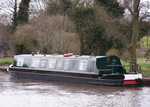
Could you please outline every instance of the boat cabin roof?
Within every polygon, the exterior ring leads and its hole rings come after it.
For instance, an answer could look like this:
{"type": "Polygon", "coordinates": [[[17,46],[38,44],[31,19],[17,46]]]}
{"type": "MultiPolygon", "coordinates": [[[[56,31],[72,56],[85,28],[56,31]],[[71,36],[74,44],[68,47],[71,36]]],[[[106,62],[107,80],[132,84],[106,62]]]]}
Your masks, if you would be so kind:
{"type": "Polygon", "coordinates": [[[65,57],[62,55],[49,55],[37,54],[31,55],[33,54],[22,54],[20,55],[15,55],[15,57],[36,57],[43,58],[41,57],[46,58],[60,58],[71,59],[69,58],[73,59],[71,58],[75,59],[73,58],[86,59],[95,59],[100,58],[111,57],[109,56],[100,56],[86,55],[74,55],[66,57],[65,57]]]}

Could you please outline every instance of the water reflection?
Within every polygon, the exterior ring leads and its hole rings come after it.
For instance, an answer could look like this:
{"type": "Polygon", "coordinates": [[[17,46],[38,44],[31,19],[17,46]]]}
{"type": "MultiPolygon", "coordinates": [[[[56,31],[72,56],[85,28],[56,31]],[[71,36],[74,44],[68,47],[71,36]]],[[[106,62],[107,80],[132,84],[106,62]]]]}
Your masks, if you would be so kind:
{"type": "Polygon", "coordinates": [[[131,88],[123,87],[113,87],[107,86],[87,85],[75,84],[56,82],[46,81],[42,81],[26,79],[18,79],[10,78],[9,74],[2,72],[0,72],[0,104],[2,104],[2,107],[54,107],[109,107],[149,107],[150,103],[150,88],[148,87],[134,87],[136,88],[130,87],[131,88]]]}

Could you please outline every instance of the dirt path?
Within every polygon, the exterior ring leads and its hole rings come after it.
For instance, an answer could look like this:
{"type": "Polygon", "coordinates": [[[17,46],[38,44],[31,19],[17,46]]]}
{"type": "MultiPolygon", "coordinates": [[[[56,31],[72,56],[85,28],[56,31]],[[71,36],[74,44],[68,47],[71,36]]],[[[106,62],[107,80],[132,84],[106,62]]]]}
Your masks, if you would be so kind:
{"type": "Polygon", "coordinates": [[[3,64],[5,65],[0,65],[0,68],[8,68],[10,66],[7,64],[3,64]]]}
{"type": "Polygon", "coordinates": [[[150,47],[140,47],[135,50],[139,53],[140,53],[143,57],[145,53],[148,48],[149,50],[150,47]]]}

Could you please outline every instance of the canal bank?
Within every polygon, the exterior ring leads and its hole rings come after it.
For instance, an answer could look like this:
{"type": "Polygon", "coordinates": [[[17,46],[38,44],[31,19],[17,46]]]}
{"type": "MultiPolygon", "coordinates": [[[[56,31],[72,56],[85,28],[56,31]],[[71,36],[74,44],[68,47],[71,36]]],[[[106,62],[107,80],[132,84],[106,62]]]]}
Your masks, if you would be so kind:
{"type": "MultiPolygon", "coordinates": [[[[150,76],[146,77],[143,77],[143,86],[149,86],[150,88],[150,76]]],[[[5,72],[7,72],[7,69],[9,65],[0,65],[0,71],[5,72]]]]}

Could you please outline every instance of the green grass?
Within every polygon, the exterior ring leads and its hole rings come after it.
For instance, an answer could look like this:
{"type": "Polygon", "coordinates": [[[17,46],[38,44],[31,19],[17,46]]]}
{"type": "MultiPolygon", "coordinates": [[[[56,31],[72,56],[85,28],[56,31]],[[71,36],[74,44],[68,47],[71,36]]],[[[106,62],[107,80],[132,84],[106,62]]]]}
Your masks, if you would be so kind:
{"type": "MultiPolygon", "coordinates": [[[[145,36],[141,39],[140,44],[140,46],[143,47],[147,47],[147,36],[145,36]]],[[[148,41],[148,45],[150,48],[150,36],[149,34],[148,41]]]]}
{"type": "Polygon", "coordinates": [[[0,60],[0,65],[8,64],[12,64],[13,62],[13,60],[0,60]]]}
{"type": "MultiPolygon", "coordinates": [[[[137,65],[138,63],[141,67],[141,71],[143,76],[149,76],[150,74],[150,62],[146,62],[145,59],[146,58],[138,58],[137,61],[137,65]]],[[[129,62],[125,62],[121,61],[122,65],[129,65],[129,62]]],[[[128,71],[129,71],[129,67],[124,68],[128,71]]]]}

